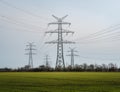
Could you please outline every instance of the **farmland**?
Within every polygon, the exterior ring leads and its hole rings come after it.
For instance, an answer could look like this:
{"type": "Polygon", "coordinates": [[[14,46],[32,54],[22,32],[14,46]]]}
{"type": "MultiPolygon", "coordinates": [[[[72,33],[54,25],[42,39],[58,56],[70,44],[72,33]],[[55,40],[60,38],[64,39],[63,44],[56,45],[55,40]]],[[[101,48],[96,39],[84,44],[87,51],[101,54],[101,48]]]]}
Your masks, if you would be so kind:
{"type": "Polygon", "coordinates": [[[120,92],[120,73],[118,72],[112,73],[114,72],[108,72],[110,73],[104,72],[68,72],[1,72],[0,75],[0,92],[120,92]]]}

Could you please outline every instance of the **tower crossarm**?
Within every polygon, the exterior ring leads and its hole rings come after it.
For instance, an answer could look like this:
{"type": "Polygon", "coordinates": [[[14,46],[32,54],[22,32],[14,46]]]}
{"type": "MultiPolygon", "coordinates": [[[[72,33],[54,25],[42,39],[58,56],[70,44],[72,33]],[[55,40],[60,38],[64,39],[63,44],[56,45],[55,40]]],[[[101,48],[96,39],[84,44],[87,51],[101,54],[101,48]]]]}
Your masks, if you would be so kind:
{"type": "Polygon", "coordinates": [[[33,48],[27,48],[29,49],[24,49],[27,50],[37,50],[33,48]]]}
{"type": "Polygon", "coordinates": [[[65,44],[75,44],[75,42],[69,41],[65,40],[67,41],[61,41],[65,44]]]}
{"type": "Polygon", "coordinates": [[[69,25],[70,27],[71,23],[67,22],[61,22],[57,21],[59,22],[52,22],[47,24],[49,25],[47,26],[56,24],[59,25],[60,24],[65,25],[69,25]]]}
{"type": "Polygon", "coordinates": [[[78,56],[80,55],[74,54],[74,56],[78,56]]]}
{"type": "MultiPolygon", "coordinates": [[[[62,33],[66,33],[66,34],[70,33],[74,34],[74,32],[72,31],[67,30],[63,29],[61,30],[63,30],[62,33]]],[[[46,33],[59,33],[58,29],[54,30],[44,32],[46,33]]]]}
{"type": "Polygon", "coordinates": [[[74,32],[72,31],[68,31],[70,30],[63,29],[62,33],[66,33],[66,34],[70,33],[74,34],[74,32]]]}
{"type": "Polygon", "coordinates": [[[71,23],[67,22],[63,22],[60,24],[69,25],[70,27],[71,23]]]}
{"type": "Polygon", "coordinates": [[[75,42],[69,41],[65,40],[67,41],[62,41],[58,42],[60,41],[55,41],[45,42],[45,44],[55,44],[59,43],[70,44],[75,44],[75,42]]]}
{"type": "Polygon", "coordinates": [[[31,46],[32,47],[36,47],[36,45],[30,44],[25,46],[30,47],[31,46]]]}
{"type": "Polygon", "coordinates": [[[55,44],[59,42],[57,41],[48,41],[50,42],[45,42],[45,44],[55,44]]]}
{"type": "Polygon", "coordinates": [[[65,55],[68,56],[72,56],[70,55],[65,55]]]}
{"type": "Polygon", "coordinates": [[[61,18],[59,18],[54,15],[52,15],[55,19],[59,21],[59,20],[63,20],[69,15],[66,15],[61,18]]]}
{"type": "Polygon", "coordinates": [[[46,33],[58,33],[58,29],[54,30],[44,32],[46,33]]]}
{"type": "Polygon", "coordinates": [[[36,53],[35,53],[25,53],[25,55],[31,55],[29,54],[36,55],[36,53]]]}

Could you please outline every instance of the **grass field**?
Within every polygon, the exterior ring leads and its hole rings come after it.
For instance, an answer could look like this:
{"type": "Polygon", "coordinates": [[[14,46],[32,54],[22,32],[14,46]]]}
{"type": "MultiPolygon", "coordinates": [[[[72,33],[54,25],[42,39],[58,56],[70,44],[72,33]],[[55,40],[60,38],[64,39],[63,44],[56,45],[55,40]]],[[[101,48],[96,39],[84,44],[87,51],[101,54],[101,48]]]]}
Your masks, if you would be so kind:
{"type": "Polygon", "coordinates": [[[120,92],[120,73],[96,73],[90,72],[92,73],[84,72],[36,72],[38,73],[32,72],[24,72],[14,73],[10,72],[12,73],[0,73],[0,92],[120,92]]]}

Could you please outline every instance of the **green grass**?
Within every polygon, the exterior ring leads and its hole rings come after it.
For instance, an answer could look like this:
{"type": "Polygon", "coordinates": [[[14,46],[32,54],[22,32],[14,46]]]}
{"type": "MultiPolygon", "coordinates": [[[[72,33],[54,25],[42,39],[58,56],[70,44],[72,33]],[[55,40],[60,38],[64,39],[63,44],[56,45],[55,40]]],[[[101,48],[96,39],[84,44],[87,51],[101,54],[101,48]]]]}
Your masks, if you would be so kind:
{"type": "Polygon", "coordinates": [[[9,72],[11,73],[7,73],[3,72],[5,73],[0,73],[0,92],[120,92],[120,73],[104,73],[84,72],[36,72],[21,72],[15,73],[9,72]]]}

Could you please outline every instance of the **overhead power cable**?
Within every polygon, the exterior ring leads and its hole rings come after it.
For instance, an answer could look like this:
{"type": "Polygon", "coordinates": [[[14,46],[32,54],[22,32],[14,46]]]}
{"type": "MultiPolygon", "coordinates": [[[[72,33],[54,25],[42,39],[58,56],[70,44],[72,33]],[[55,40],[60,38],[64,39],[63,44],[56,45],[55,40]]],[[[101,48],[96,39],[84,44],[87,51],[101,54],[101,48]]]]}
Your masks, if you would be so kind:
{"type": "Polygon", "coordinates": [[[42,16],[38,15],[37,15],[31,12],[24,9],[18,7],[12,4],[7,2],[7,1],[4,0],[0,0],[0,2],[10,7],[18,10],[22,12],[32,16],[35,17],[46,20],[47,22],[48,20],[49,19],[42,16]]]}
{"type": "Polygon", "coordinates": [[[13,28],[17,31],[20,31],[25,32],[23,31],[28,32],[35,32],[33,33],[37,32],[38,33],[39,32],[40,34],[41,31],[34,30],[34,31],[31,29],[27,27],[23,26],[21,26],[21,25],[16,23],[12,21],[6,20],[0,18],[0,20],[4,21],[8,23],[17,25],[17,26],[13,28]],[[20,28],[16,28],[18,25],[20,28]],[[20,29],[21,27],[23,29],[20,29]]]}
{"type": "Polygon", "coordinates": [[[8,20],[13,21],[17,23],[31,27],[42,29],[44,29],[42,27],[34,25],[35,24],[29,24],[22,21],[19,21],[9,17],[2,15],[0,15],[0,17],[8,20]]]}
{"type": "Polygon", "coordinates": [[[41,28],[38,28],[32,25],[25,24],[24,22],[19,22],[10,18],[9,18],[5,16],[0,16],[0,20],[2,20],[6,22],[11,23],[17,25],[18,25],[25,28],[26,29],[33,30],[38,32],[42,32],[40,31],[44,32],[45,29],[41,28]]]}
{"type": "Polygon", "coordinates": [[[120,29],[120,24],[116,24],[118,25],[111,26],[107,28],[94,33],[90,34],[87,36],[80,38],[81,40],[90,39],[88,38],[93,38],[100,35],[111,32],[115,32],[113,31],[120,29]]]}
{"type": "MultiPolygon", "coordinates": [[[[80,38],[75,39],[75,40],[79,40],[80,44],[82,41],[83,43],[86,42],[84,43],[95,41],[101,40],[105,40],[111,38],[112,36],[112,38],[115,37],[115,34],[118,35],[116,34],[120,32],[119,28],[120,30],[120,24],[118,24],[113,26],[112,26],[103,30],[99,31],[95,33],[93,33],[87,36],[80,38]]],[[[115,39],[116,38],[114,38],[114,39],[115,39]]],[[[110,39],[110,40],[111,40],[112,39],[110,39]]]]}

